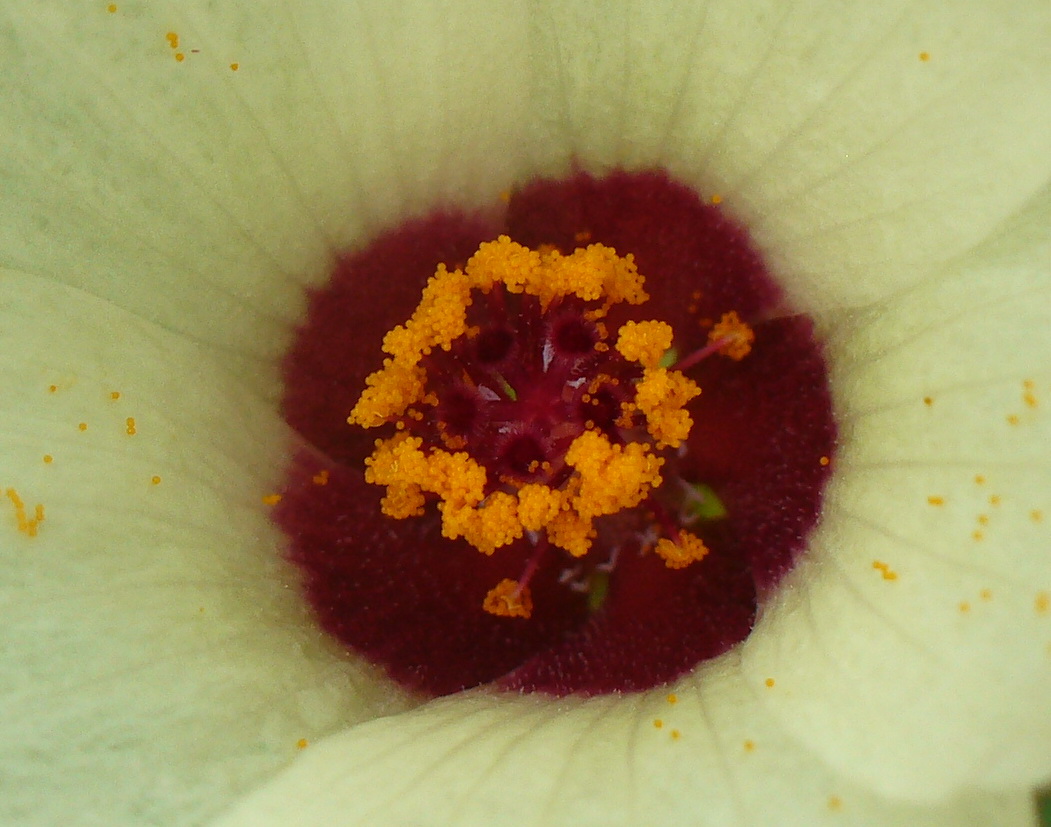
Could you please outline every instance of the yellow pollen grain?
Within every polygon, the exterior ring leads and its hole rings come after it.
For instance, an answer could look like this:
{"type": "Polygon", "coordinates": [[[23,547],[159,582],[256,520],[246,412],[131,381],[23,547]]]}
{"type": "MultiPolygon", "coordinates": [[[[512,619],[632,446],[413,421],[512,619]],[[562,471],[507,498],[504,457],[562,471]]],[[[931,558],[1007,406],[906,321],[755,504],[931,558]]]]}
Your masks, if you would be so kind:
{"type": "Polygon", "coordinates": [[[965,614],[969,612],[971,608],[970,602],[965,601],[961,601],[958,605],[959,611],[965,614]]]}
{"type": "Polygon", "coordinates": [[[945,501],[943,497],[935,495],[931,495],[927,497],[928,503],[933,506],[940,506],[944,505],[945,501]]]}
{"type": "Polygon", "coordinates": [[[1030,518],[1033,522],[1037,523],[1042,522],[1043,518],[1043,511],[1036,509],[1030,512],[1030,518]]]}
{"type": "Polygon", "coordinates": [[[775,680],[771,677],[769,677],[764,681],[766,688],[773,688],[775,684],[775,680]]]}
{"type": "Polygon", "coordinates": [[[671,740],[678,740],[681,736],[681,732],[677,729],[673,729],[670,733],[671,740]]]}
{"type": "Polygon", "coordinates": [[[114,13],[116,12],[118,8],[116,4],[115,4],[110,3],[107,7],[107,11],[110,13],[114,13]]]}
{"type": "Polygon", "coordinates": [[[986,526],[989,524],[989,519],[988,515],[980,514],[977,518],[977,522],[981,525],[986,526]]]}
{"type": "Polygon", "coordinates": [[[989,503],[994,506],[998,506],[1001,504],[1002,500],[1000,496],[994,494],[989,497],[989,503]]]}
{"type": "Polygon", "coordinates": [[[879,561],[873,561],[872,568],[880,572],[883,579],[889,581],[893,581],[898,579],[898,574],[892,570],[887,563],[879,561]]]}
{"type": "Polygon", "coordinates": [[[1015,414],[1011,414],[1006,417],[1006,421],[1011,425],[1015,426],[1020,423],[1020,417],[1015,414]]]}
{"type": "Polygon", "coordinates": [[[1036,408],[1038,405],[1036,397],[1032,392],[1028,391],[1023,394],[1023,400],[1027,407],[1032,408],[1036,408]]]}
{"type": "Polygon", "coordinates": [[[980,598],[984,601],[988,601],[992,599],[993,594],[992,590],[988,588],[983,588],[979,593],[980,598]]]}
{"type": "Polygon", "coordinates": [[[15,488],[7,488],[5,494],[14,507],[18,531],[32,537],[37,536],[39,525],[45,520],[44,506],[38,503],[34,509],[33,516],[29,516],[24,502],[15,488]]]}
{"type": "Polygon", "coordinates": [[[271,506],[275,505],[281,501],[283,495],[276,493],[272,493],[262,497],[262,502],[267,505],[271,506]]]}
{"type": "Polygon", "coordinates": [[[919,60],[923,62],[928,62],[930,59],[930,53],[926,51],[919,52],[919,60]]]}
{"type": "Polygon", "coordinates": [[[483,609],[490,614],[500,617],[515,617],[527,619],[531,616],[533,605],[529,589],[520,585],[514,580],[505,578],[489,591],[483,602],[483,609]]]}
{"type": "Polygon", "coordinates": [[[53,463],[53,456],[49,454],[47,454],[43,456],[43,461],[45,464],[49,464],[53,463]]]}
{"type": "Polygon", "coordinates": [[[48,388],[49,393],[56,393],[58,389],[58,386],[54,384],[50,384],[48,388]]]}
{"type": "Polygon", "coordinates": [[[741,320],[735,310],[722,315],[721,320],[709,331],[708,340],[711,345],[723,341],[720,352],[735,361],[743,359],[750,351],[755,338],[755,333],[749,325],[741,320]]]}
{"type": "Polygon", "coordinates": [[[308,739],[304,738],[300,738],[296,743],[296,748],[301,750],[306,748],[310,745],[308,739]]]}
{"type": "Polygon", "coordinates": [[[678,699],[676,694],[672,693],[667,695],[666,699],[669,704],[673,704],[677,703],[678,699]]]}
{"type": "Polygon", "coordinates": [[[126,420],[126,433],[130,436],[137,434],[136,422],[134,417],[127,417],[126,420]]]}
{"type": "Polygon", "coordinates": [[[722,196],[718,194],[713,194],[710,199],[711,204],[715,205],[719,205],[723,200],[722,196]]]}
{"type": "Polygon", "coordinates": [[[159,475],[155,475],[151,477],[151,484],[155,485],[159,485],[163,479],[159,475]]]}
{"type": "Polygon", "coordinates": [[[971,535],[973,540],[980,541],[984,539],[984,533],[980,530],[974,530],[971,535]]]}
{"type": "Polygon", "coordinates": [[[179,45],[179,35],[175,32],[170,31],[164,36],[172,50],[177,49],[179,45]]]}
{"type": "Polygon", "coordinates": [[[749,739],[743,742],[743,747],[745,751],[751,752],[755,750],[756,746],[755,742],[749,739]]]}
{"type": "Polygon", "coordinates": [[[327,485],[330,477],[330,472],[326,469],[322,469],[317,474],[313,475],[312,480],[313,484],[320,486],[327,485]]]}
{"type": "Polygon", "coordinates": [[[843,807],[843,802],[841,798],[835,795],[831,795],[828,799],[827,804],[828,808],[833,811],[840,811],[843,807]]]}
{"type": "Polygon", "coordinates": [[[653,722],[654,727],[658,729],[662,728],[663,726],[663,720],[659,719],[655,719],[653,722]]]}
{"type": "Polygon", "coordinates": [[[182,62],[185,60],[185,56],[183,53],[179,52],[177,53],[176,53],[174,57],[177,62],[182,62]]]}
{"type": "Polygon", "coordinates": [[[819,460],[819,464],[824,467],[830,465],[830,457],[826,456],[821,456],[819,460]]]}
{"type": "Polygon", "coordinates": [[[1038,593],[1034,600],[1034,608],[1038,614],[1045,615],[1051,611],[1051,593],[1044,591],[1038,593]]]}
{"type": "Polygon", "coordinates": [[[83,422],[82,422],[77,425],[78,429],[82,432],[87,431],[88,427],[87,423],[83,422]]]}
{"type": "Polygon", "coordinates": [[[109,395],[112,400],[116,400],[120,399],[121,395],[122,394],[118,391],[111,391],[109,395]]]}
{"type": "Polygon", "coordinates": [[[235,62],[233,62],[229,64],[229,68],[234,72],[238,71],[239,67],[239,63],[235,62]]]}
{"type": "Polygon", "coordinates": [[[934,401],[933,397],[927,396],[923,398],[923,400],[924,404],[929,407],[933,405],[934,401]]]}
{"type": "Polygon", "coordinates": [[[984,485],[986,482],[986,476],[979,474],[974,476],[974,482],[979,485],[984,485]]]}

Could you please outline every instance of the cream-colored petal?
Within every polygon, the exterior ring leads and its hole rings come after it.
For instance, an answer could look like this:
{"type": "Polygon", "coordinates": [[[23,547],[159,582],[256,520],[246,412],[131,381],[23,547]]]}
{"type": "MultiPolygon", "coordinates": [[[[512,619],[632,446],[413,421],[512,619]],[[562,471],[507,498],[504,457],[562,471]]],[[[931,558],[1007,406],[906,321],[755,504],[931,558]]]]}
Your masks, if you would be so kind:
{"type": "Polygon", "coordinates": [[[672,704],[667,690],[638,695],[562,701],[471,693],[464,697],[439,701],[411,713],[363,725],[309,747],[291,768],[242,802],[219,824],[223,827],[254,827],[284,824],[494,825],[608,827],[616,825],[708,826],[793,825],[1032,825],[1034,808],[1029,794],[968,795],[936,809],[890,803],[833,774],[787,739],[739,677],[733,654],[676,687],[672,704]]]}
{"type": "Polygon", "coordinates": [[[870,4],[816,0],[727,3],[681,0],[647,3],[564,0],[543,5],[534,22],[542,66],[537,94],[541,125],[537,164],[554,170],[564,166],[564,143],[589,167],[665,165],[707,195],[720,194],[724,207],[747,224],[798,306],[810,310],[867,303],[926,276],[976,242],[1033,194],[1051,169],[1048,135],[1051,130],[1051,7],[1042,2],[1017,2],[1004,6],[946,0],[870,4]]]}
{"type": "Polygon", "coordinates": [[[1051,777],[1051,467],[1051,325],[1051,186],[983,246],[943,266],[928,279],[862,315],[842,318],[830,349],[843,438],[824,518],[804,562],[779,594],[744,647],[746,669],[753,687],[774,676],[777,688],[761,694],[774,714],[801,740],[842,771],[885,792],[920,799],[944,795],[960,784],[1029,785],[1051,777]]]}
{"type": "Polygon", "coordinates": [[[9,5],[0,14],[0,71],[7,80],[0,104],[0,263],[85,289],[174,330],[237,353],[276,359],[287,346],[289,326],[303,311],[302,285],[325,281],[334,253],[407,216],[443,203],[470,207],[493,204],[523,163],[520,137],[528,101],[513,90],[528,77],[518,4],[474,0],[453,5],[425,0],[400,4],[397,16],[382,4],[316,0],[217,4],[188,2],[95,4],[9,5]]]}
{"type": "Polygon", "coordinates": [[[370,671],[352,663],[311,625],[295,589],[296,575],[281,560],[281,539],[262,500],[279,480],[290,438],[272,410],[227,369],[222,357],[81,291],[8,269],[0,271],[0,457],[0,719],[5,723],[0,755],[0,822],[7,824],[197,824],[236,795],[294,758],[298,742],[407,705],[370,671]],[[21,530],[11,491],[25,504],[29,522],[38,503],[45,509],[35,537],[21,530]]]}

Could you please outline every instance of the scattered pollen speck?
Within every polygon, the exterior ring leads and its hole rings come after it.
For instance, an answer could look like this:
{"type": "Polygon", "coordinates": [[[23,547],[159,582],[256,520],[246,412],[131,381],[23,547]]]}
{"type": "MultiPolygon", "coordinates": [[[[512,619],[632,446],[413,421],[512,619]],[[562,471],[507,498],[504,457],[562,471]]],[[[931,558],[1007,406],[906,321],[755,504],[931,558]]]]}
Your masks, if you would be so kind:
{"type": "Polygon", "coordinates": [[[128,417],[126,420],[126,432],[129,436],[137,434],[136,424],[136,420],[132,417],[128,417]]]}
{"type": "Polygon", "coordinates": [[[979,595],[982,600],[987,601],[991,600],[993,595],[992,590],[988,588],[985,588],[980,591],[979,595]]]}
{"type": "Polygon", "coordinates": [[[884,580],[893,581],[898,578],[898,574],[890,568],[889,564],[879,561],[873,561],[872,568],[880,572],[882,577],[884,580]]]}
{"type": "Polygon", "coordinates": [[[1006,417],[1007,422],[1011,425],[1018,425],[1020,421],[1020,417],[1015,414],[1011,414],[1006,417]]]}
{"type": "Polygon", "coordinates": [[[681,732],[677,729],[673,729],[670,733],[670,737],[674,740],[678,740],[681,736],[681,732]]]}
{"type": "Polygon", "coordinates": [[[49,454],[47,454],[43,456],[43,461],[45,464],[49,464],[53,463],[53,456],[49,454]]]}
{"type": "Polygon", "coordinates": [[[933,405],[934,400],[931,396],[926,396],[923,400],[924,404],[928,406],[928,407],[933,405]]]}
{"type": "Polygon", "coordinates": [[[977,518],[977,522],[981,525],[985,526],[989,524],[989,519],[988,515],[980,514],[977,518]]]}
{"type": "Polygon", "coordinates": [[[234,72],[238,71],[239,67],[239,63],[235,62],[229,64],[229,68],[234,72]]]}
{"type": "Polygon", "coordinates": [[[672,693],[668,694],[666,699],[669,704],[676,704],[678,699],[676,694],[672,693]]]}
{"type": "Polygon", "coordinates": [[[151,477],[151,484],[155,485],[159,485],[161,482],[161,478],[159,475],[155,475],[151,477]]]}
{"type": "Polygon", "coordinates": [[[86,422],[80,422],[77,427],[82,432],[86,431],[88,428],[88,426],[86,422]]]}
{"type": "Polygon", "coordinates": [[[972,539],[976,541],[981,541],[984,537],[984,533],[980,530],[976,530],[972,532],[972,539]]]}
{"type": "Polygon", "coordinates": [[[499,195],[500,200],[504,203],[509,203],[512,194],[510,190],[504,190],[499,195]]]}
{"type": "Polygon", "coordinates": [[[827,456],[821,456],[818,463],[822,466],[828,466],[830,462],[830,458],[827,456]]]}
{"type": "Polygon", "coordinates": [[[766,681],[764,682],[766,687],[771,688],[775,685],[775,680],[771,677],[764,680],[766,681]]]}
{"type": "Polygon", "coordinates": [[[719,205],[723,200],[721,195],[717,194],[713,194],[710,199],[711,204],[715,205],[719,205]]]}
{"type": "Polygon", "coordinates": [[[958,605],[959,611],[965,614],[969,612],[971,608],[970,602],[965,601],[961,601],[958,605]]]}
{"type": "Polygon", "coordinates": [[[116,4],[115,4],[110,3],[107,7],[107,11],[110,13],[114,13],[116,12],[118,8],[116,4]]]}
{"type": "Polygon", "coordinates": [[[756,745],[754,741],[748,739],[743,742],[743,746],[744,750],[749,752],[754,751],[756,745]]]}
{"type": "Polygon", "coordinates": [[[164,36],[172,50],[177,49],[179,45],[179,35],[175,32],[170,31],[164,36]]]}
{"type": "Polygon", "coordinates": [[[112,391],[109,395],[112,400],[116,400],[120,399],[121,395],[122,394],[118,391],[112,391]]]}
{"type": "Polygon", "coordinates": [[[831,795],[828,799],[827,804],[829,809],[836,811],[841,810],[843,806],[843,802],[841,798],[835,795],[831,795]]]}
{"type": "Polygon", "coordinates": [[[54,393],[58,391],[58,386],[54,384],[51,384],[48,388],[49,393],[54,393]]]}
{"type": "Polygon", "coordinates": [[[991,505],[995,506],[999,506],[1002,500],[1000,496],[994,494],[989,497],[989,501],[991,505]]]}
{"type": "Polygon", "coordinates": [[[932,495],[927,497],[928,503],[933,506],[939,506],[944,505],[945,499],[940,496],[932,495]]]}
{"type": "Polygon", "coordinates": [[[574,239],[576,243],[581,244],[586,243],[591,240],[592,236],[591,232],[587,230],[583,230],[575,233],[574,235],[574,239]]]}
{"type": "Polygon", "coordinates": [[[1045,592],[1040,592],[1035,596],[1034,605],[1035,609],[1038,614],[1048,614],[1051,609],[1051,593],[1045,592]]]}
{"type": "Polygon", "coordinates": [[[185,60],[185,56],[183,53],[179,52],[177,53],[176,53],[174,57],[177,62],[182,62],[185,60]]]}
{"type": "Polygon", "coordinates": [[[979,474],[974,477],[974,482],[979,485],[985,484],[986,480],[984,475],[979,474]]]}
{"type": "Polygon", "coordinates": [[[34,509],[33,516],[29,516],[24,502],[15,488],[7,488],[5,494],[14,507],[18,531],[34,538],[38,532],[38,526],[45,520],[44,508],[43,504],[37,504],[34,509]]]}
{"type": "Polygon", "coordinates": [[[329,472],[327,469],[323,469],[312,477],[312,482],[316,485],[322,486],[327,484],[329,480],[329,472]]]}
{"type": "Polygon", "coordinates": [[[1030,519],[1034,522],[1041,522],[1043,519],[1043,512],[1040,510],[1032,510],[1030,513],[1030,519]]]}
{"type": "Polygon", "coordinates": [[[296,743],[297,749],[305,749],[309,744],[308,739],[304,738],[300,738],[296,743]]]}
{"type": "Polygon", "coordinates": [[[274,494],[269,494],[262,497],[262,502],[267,505],[276,505],[282,498],[282,494],[272,493],[274,494]]]}
{"type": "Polygon", "coordinates": [[[654,727],[658,729],[662,728],[663,726],[663,720],[661,719],[655,719],[653,722],[654,727]]]}
{"type": "Polygon", "coordinates": [[[920,61],[924,62],[928,62],[930,59],[930,53],[926,51],[921,51],[918,56],[920,61]]]}

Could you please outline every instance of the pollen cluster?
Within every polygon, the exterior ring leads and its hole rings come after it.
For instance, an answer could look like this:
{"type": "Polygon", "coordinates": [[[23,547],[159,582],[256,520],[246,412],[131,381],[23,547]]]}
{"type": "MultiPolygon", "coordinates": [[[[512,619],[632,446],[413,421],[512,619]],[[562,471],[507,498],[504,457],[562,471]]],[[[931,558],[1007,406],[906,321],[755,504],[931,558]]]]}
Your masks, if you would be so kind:
{"type": "MultiPolygon", "coordinates": [[[[464,540],[486,556],[525,537],[536,549],[537,560],[549,544],[577,558],[588,554],[597,535],[596,520],[652,503],[651,494],[662,485],[663,449],[680,447],[694,425],[686,406],[701,390],[679,370],[661,366],[675,338],[671,326],[661,321],[628,321],[611,333],[607,319],[614,304],[641,305],[648,297],[632,256],[619,256],[614,249],[596,243],[565,256],[556,250],[531,250],[503,236],[479,248],[461,271],[439,266],[411,317],[383,337],[383,367],[371,375],[347,422],[367,429],[394,424],[394,436],[377,439],[365,471],[365,481],[387,488],[380,508],[394,520],[423,516],[428,501],[437,501],[443,537],[464,540]]],[[[486,612],[509,617],[528,617],[533,608],[524,575],[521,581],[503,580],[482,602],[486,612]]],[[[649,546],[672,569],[702,560],[707,551],[699,537],[675,529],[649,546]]],[[[733,316],[711,331],[719,344],[738,354],[750,344],[751,330],[733,316]]]]}

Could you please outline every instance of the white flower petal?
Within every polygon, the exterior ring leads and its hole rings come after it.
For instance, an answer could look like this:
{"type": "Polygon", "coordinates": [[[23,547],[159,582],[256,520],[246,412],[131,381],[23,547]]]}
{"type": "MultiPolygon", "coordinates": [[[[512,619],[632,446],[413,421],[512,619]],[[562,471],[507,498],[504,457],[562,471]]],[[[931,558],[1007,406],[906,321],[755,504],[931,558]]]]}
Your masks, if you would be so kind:
{"type": "Polygon", "coordinates": [[[640,4],[568,1],[545,4],[536,24],[542,62],[553,70],[541,76],[537,95],[548,167],[557,168],[566,142],[588,167],[664,165],[706,194],[716,194],[749,228],[799,307],[816,310],[868,303],[917,280],[978,241],[1037,190],[1051,169],[1048,135],[1051,130],[1051,63],[1046,45],[1051,36],[1051,8],[1040,2],[1016,2],[1011,8],[950,0],[870,4],[808,0],[787,4],[774,0],[741,4],[678,2],[640,4]]]}
{"type": "Polygon", "coordinates": [[[1051,419],[1047,416],[1051,400],[1051,187],[1047,189],[993,241],[946,265],[922,283],[858,318],[843,322],[843,335],[830,344],[839,409],[843,412],[843,444],[827,499],[827,513],[811,544],[808,560],[792,576],[743,648],[746,668],[754,687],[773,676],[777,687],[761,694],[784,725],[838,769],[889,794],[932,799],[965,784],[1004,786],[1045,781],[1051,773],[1051,555],[1051,419]]]}
{"type": "Polygon", "coordinates": [[[493,825],[572,825],[576,827],[651,824],[664,826],[745,825],[957,825],[1032,824],[1033,805],[1027,793],[966,797],[933,809],[887,802],[834,774],[799,749],[768,716],[738,676],[735,656],[729,655],[676,688],[676,703],[669,703],[667,691],[581,701],[495,696],[477,692],[432,703],[414,712],[363,725],[310,747],[289,769],[238,805],[219,825],[230,827],[288,824],[493,825]]]}
{"type": "Polygon", "coordinates": [[[260,500],[278,480],[290,439],[271,409],[223,366],[222,357],[75,289],[10,270],[0,270],[0,374],[5,378],[0,403],[0,652],[0,718],[5,722],[0,757],[0,822],[48,824],[77,823],[196,823],[296,756],[296,743],[407,705],[369,670],[351,663],[308,622],[290,567],[281,562],[281,541],[260,500]],[[20,531],[11,488],[31,513],[38,502],[46,508],[36,536],[20,531]]]}
{"type": "Polygon", "coordinates": [[[525,161],[521,141],[528,96],[514,94],[514,83],[528,78],[518,4],[409,2],[394,16],[381,4],[263,2],[247,4],[179,3],[178,8],[118,2],[112,14],[101,4],[5,8],[0,15],[0,72],[9,80],[0,106],[0,174],[4,183],[0,263],[80,287],[159,323],[230,351],[275,359],[286,349],[290,324],[304,307],[302,286],[326,280],[334,253],[391,223],[441,203],[464,206],[492,205],[525,161]]]}

